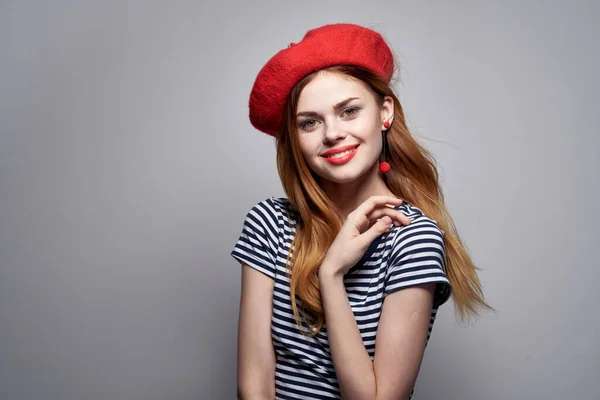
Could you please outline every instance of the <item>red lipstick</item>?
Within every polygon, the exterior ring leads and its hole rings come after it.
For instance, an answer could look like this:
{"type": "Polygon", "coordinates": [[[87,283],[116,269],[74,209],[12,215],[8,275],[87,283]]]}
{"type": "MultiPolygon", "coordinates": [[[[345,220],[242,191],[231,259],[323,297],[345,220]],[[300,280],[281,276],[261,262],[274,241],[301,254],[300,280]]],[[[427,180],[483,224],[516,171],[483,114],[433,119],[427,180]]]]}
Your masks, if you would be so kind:
{"type": "Polygon", "coordinates": [[[339,165],[344,164],[348,162],[356,155],[357,149],[359,145],[347,145],[349,146],[344,146],[329,150],[321,155],[325,161],[331,164],[335,165],[339,165]],[[342,153],[347,151],[351,151],[349,153],[342,156],[334,157],[337,154],[342,153]]]}

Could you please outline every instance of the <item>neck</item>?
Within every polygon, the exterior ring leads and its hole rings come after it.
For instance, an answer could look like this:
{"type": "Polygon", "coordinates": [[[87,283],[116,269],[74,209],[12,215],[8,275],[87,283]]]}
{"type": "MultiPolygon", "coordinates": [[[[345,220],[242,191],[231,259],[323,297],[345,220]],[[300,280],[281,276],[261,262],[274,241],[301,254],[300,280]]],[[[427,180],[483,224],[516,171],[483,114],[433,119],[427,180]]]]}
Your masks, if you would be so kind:
{"type": "Polygon", "coordinates": [[[356,209],[362,203],[372,196],[379,195],[394,195],[386,185],[378,169],[378,164],[375,164],[373,168],[362,176],[351,182],[343,183],[338,183],[327,181],[322,182],[323,189],[328,196],[335,204],[345,220],[348,214],[356,209]]]}

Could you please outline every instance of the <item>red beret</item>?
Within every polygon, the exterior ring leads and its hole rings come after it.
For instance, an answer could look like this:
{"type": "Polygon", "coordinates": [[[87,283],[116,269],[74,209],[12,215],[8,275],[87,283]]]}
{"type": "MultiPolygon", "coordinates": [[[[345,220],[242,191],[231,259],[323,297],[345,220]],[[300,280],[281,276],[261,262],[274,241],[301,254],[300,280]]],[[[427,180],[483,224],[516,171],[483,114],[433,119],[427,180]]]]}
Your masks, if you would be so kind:
{"type": "Polygon", "coordinates": [[[384,78],[389,84],[394,70],[394,61],[392,52],[379,33],[359,25],[339,23],[322,26],[308,31],[299,43],[293,43],[273,56],[263,67],[258,74],[251,91],[249,102],[249,115],[251,123],[256,129],[273,136],[279,136],[281,129],[285,102],[296,83],[311,73],[327,67],[341,64],[360,66],[384,78]]]}

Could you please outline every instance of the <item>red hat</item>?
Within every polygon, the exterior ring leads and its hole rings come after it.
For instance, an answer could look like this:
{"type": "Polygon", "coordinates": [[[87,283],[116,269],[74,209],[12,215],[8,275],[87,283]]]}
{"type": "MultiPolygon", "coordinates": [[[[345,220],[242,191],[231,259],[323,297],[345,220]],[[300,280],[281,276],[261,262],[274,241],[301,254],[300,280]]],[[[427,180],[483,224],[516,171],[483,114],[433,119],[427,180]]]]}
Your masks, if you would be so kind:
{"type": "Polygon", "coordinates": [[[249,102],[249,115],[252,125],[257,129],[275,137],[280,136],[285,102],[296,83],[311,73],[330,66],[345,64],[360,66],[384,78],[389,84],[394,70],[394,61],[392,52],[379,33],[359,25],[341,23],[322,26],[308,31],[299,43],[293,43],[273,56],[263,67],[258,74],[251,92],[249,102]]]}

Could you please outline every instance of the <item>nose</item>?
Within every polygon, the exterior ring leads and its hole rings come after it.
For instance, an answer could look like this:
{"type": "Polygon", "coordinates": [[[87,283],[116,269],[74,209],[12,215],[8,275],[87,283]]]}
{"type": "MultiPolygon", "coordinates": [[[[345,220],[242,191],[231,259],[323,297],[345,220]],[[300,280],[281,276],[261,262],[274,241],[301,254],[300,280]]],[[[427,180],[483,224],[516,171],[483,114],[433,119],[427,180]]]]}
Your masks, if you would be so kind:
{"type": "Polygon", "coordinates": [[[324,143],[334,143],[346,137],[346,133],[338,124],[334,123],[328,123],[324,129],[323,140],[324,143]]]}

